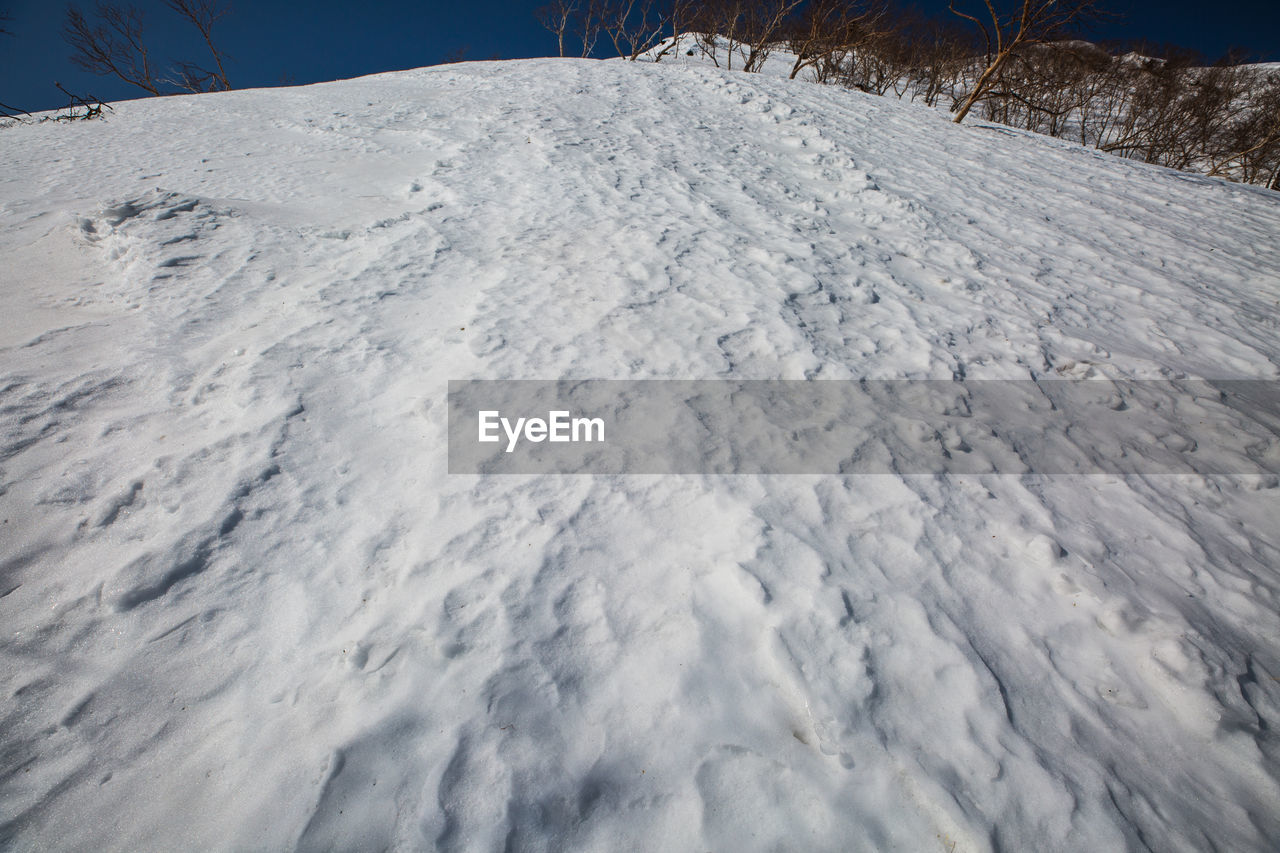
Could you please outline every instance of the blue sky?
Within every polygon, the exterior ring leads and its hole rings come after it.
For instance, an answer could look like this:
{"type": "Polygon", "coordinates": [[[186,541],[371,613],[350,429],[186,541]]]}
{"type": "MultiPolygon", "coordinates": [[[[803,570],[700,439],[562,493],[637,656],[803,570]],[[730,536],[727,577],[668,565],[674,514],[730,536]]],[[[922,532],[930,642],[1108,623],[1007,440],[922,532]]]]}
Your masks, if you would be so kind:
{"type": "MultiPolygon", "coordinates": [[[[436,64],[465,48],[468,59],[542,57],[555,52],[554,40],[535,22],[532,11],[546,0],[472,0],[460,3],[324,0],[301,3],[278,0],[231,0],[231,12],[215,28],[216,42],[232,57],[227,71],[235,88],[313,82],[436,64]]],[[[1273,0],[1205,3],[1186,0],[1111,0],[1106,6],[1123,17],[1098,30],[1097,37],[1138,38],[1179,43],[1216,57],[1232,46],[1243,47],[1263,60],[1280,61],[1280,2],[1273,0]]],[[[114,100],[139,96],[143,92],[114,80],[94,77],[74,68],[60,33],[67,3],[62,0],[0,0],[0,9],[11,16],[8,26],[15,36],[0,38],[0,102],[31,110],[60,106],[63,99],[54,86],[55,79],[72,90],[114,100]]],[[[148,41],[158,59],[188,58],[204,63],[204,48],[161,0],[132,0],[145,14],[148,41]]],[[[919,7],[945,13],[946,0],[921,0],[919,7]]],[[[80,4],[89,11],[92,1],[80,4]]]]}

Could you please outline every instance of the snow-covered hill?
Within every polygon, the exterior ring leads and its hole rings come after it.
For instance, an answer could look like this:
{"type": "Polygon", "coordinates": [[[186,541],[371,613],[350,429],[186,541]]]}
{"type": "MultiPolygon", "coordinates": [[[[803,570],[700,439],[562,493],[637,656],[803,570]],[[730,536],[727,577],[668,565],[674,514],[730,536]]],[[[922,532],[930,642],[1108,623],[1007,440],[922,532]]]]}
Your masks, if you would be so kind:
{"type": "Polygon", "coordinates": [[[0,130],[0,846],[13,849],[876,850],[1268,850],[1280,834],[1280,477],[1254,476],[477,477],[446,474],[446,382],[471,378],[1255,378],[1280,376],[1280,196],[1137,164],[1064,143],[991,126],[956,127],[929,110],[834,88],[687,65],[552,60],[452,66],[309,87],[127,102],[108,121],[0,130]]]}

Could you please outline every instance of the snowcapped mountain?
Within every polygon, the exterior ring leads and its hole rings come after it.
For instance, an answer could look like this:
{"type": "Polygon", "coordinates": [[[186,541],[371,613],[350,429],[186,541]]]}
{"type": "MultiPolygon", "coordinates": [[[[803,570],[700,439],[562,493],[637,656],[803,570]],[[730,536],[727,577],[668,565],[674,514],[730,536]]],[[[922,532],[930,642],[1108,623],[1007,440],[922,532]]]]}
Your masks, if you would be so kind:
{"type": "Polygon", "coordinates": [[[104,122],[24,125],[0,130],[0,627],[0,846],[13,849],[874,850],[1268,850],[1280,834],[1280,454],[1274,429],[1251,422],[1258,471],[1231,476],[465,476],[446,469],[447,382],[460,379],[1256,379],[1280,376],[1280,195],[1126,161],[1074,145],[842,89],[687,64],[541,60],[457,65],[313,86],[125,102],[104,122]]]}

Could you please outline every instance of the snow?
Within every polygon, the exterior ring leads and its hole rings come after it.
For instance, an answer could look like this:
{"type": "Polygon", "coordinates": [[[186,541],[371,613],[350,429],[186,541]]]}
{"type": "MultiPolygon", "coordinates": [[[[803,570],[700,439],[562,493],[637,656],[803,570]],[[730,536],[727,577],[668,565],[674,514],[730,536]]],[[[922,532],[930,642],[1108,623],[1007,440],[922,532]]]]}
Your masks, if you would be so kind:
{"type": "Polygon", "coordinates": [[[447,381],[461,379],[981,379],[1276,379],[1280,372],[1280,197],[1266,191],[1124,161],[1074,145],[983,124],[958,128],[931,110],[835,88],[686,64],[541,60],[456,65],[322,85],[119,103],[109,121],[0,130],[0,413],[0,845],[17,849],[538,849],[1267,850],[1280,834],[1280,527],[1280,478],[1265,470],[1242,476],[459,476],[446,473],[447,381]]]}

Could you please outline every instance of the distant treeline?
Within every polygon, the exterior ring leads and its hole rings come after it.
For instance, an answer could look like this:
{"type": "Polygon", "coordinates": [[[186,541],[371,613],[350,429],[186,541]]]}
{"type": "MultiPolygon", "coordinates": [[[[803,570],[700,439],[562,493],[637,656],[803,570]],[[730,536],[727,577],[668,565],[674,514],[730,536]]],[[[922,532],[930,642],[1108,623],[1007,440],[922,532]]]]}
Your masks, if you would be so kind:
{"type": "Polygon", "coordinates": [[[1242,64],[1245,57],[1232,55],[1211,63],[1189,50],[1167,46],[1094,44],[1079,38],[1090,22],[1105,14],[1090,0],[952,0],[949,16],[932,17],[891,5],[889,0],[555,0],[538,11],[539,20],[556,38],[560,55],[592,56],[610,52],[634,60],[644,56],[658,62],[692,50],[724,68],[758,72],[771,54],[787,52],[789,75],[948,108],[960,121],[973,109],[985,119],[1085,144],[1126,158],[1280,189],[1280,68],[1242,64]]]}

